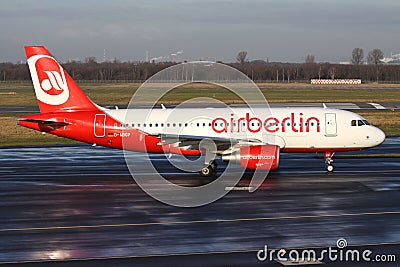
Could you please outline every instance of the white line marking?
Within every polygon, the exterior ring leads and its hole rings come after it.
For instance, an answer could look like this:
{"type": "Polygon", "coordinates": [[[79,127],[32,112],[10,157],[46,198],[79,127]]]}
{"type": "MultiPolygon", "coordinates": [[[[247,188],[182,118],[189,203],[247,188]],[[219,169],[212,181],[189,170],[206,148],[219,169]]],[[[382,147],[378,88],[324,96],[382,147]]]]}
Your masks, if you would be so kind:
{"type": "Polygon", "coordinates": [[[373,106],[377,109],[387,109],[381,105],[377,103],[367,103],[373,106]]]}

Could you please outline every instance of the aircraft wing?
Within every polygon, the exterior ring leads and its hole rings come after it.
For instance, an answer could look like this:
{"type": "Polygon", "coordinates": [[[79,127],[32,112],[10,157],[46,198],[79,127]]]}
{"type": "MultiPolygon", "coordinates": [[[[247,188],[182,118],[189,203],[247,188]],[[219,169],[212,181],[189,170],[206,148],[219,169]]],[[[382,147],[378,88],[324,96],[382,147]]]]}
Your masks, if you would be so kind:
{"type": "Polygon", "coordinates": [[[165,134],[161,134],[156,136],[163,141],[159,143],[163,145],[174,144],[179,143],[179,147],[186,147],[191,150],[198,150],[202,140],[209,140],[213,142],[216,146],[218,152],[221,153],[234,148],[235,147],[245,145],[264,145],[266,144],[257,139],[241,139],[225,138],[206,136],[182,135],[165,134]]]}

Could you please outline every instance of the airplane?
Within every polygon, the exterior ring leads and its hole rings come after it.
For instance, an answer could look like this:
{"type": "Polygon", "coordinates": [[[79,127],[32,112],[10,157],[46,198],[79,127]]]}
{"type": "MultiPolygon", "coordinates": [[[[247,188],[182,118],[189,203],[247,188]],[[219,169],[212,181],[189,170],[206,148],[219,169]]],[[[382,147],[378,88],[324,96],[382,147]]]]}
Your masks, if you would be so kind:
{"type": "Polygon", "coordinates": [[[248,107],[185,108],[177,113],[174,109],[164,108],[153,109],[150,114],[147,109],[139,108],[133,111],[134,116],[127,116],[128,109],[108,109],[97,105],[89,99],[44,46],[25,46],[27,61],[40,110],[40,114],[26,115],[18,119],[18,125],[45,133],[106,147],[149,153],[179,154],[186,156],[204,156],[204,164],[198,171],[201,176],[206,177],[216,176],[217,167],[216,158],[235,163],[246,169],[253,170],[273,170],[279,167],[279,156],[281,152],[323,153],[327,172],[334,172],[333,157],[335,152],[360,150],[380,145],[385,139],[385,133],[359,115],[348,111],[337,109],[308,107],[270,108],[270,113],[259,109],[255,113],[248,107]],[[205,138],[213,141],[215,146],[201,146],[201,141],[205,138]]]}

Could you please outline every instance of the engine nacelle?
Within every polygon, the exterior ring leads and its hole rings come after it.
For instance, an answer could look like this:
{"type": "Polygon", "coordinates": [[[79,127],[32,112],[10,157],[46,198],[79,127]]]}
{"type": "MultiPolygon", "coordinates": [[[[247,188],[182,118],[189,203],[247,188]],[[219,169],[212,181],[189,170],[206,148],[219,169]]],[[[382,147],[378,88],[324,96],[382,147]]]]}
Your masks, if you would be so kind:
{"type": "Polygon", "coordinates": [[[277,168],[279,164],[279,146],[273,145],[256,145],[254,146],[241,146],[239,150],[234,151],[234,152],[228,155],[223,155],[222,160],[231,162],[239,164],[244,168],[254,170],[273,170],[277,168]]]}

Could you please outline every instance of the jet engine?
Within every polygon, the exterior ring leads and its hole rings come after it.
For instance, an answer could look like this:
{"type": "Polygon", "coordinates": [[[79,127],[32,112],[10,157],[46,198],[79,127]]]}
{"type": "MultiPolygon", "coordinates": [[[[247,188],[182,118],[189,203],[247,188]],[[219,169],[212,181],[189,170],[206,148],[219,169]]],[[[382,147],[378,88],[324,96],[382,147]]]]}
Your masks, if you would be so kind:
{"type": "Polygon", "coordinates": [[[252,146],[239,146],[241,147],[233,152],[232,154],[222,155],[222,161],[229,161],[234,163],[239,164],[244,168],[255,170],[273,170],[277,168],[279,164],[279,146],[273,145],[256,145],[252,146]]]}

